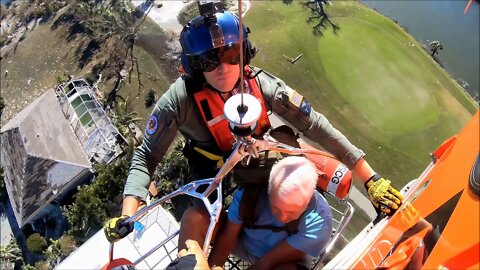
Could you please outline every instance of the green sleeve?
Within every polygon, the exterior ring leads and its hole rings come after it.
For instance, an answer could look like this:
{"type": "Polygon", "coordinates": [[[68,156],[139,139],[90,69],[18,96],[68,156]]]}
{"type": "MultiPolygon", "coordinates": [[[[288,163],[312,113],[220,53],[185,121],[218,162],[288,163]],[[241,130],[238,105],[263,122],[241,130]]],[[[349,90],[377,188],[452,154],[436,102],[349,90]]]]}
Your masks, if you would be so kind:
{"type": "Polygon", "coordinates": [[[295,95],[295,91],[288,86],[281,80],[266,72],[262,72],[256,79],[262,92],[268,109],[277,115],[300,132],[307,138],[321,145],[327,151],[334,155],[345,164],[348,168],[353,169],[358,160],[364,156],[363,151],[354,146],[341,132],[334,128],[325,116],[311,108],[308,102],[304,99],[307,108],[302,110],[290,101],[290,96],[295,95]]]}
{"type": "Polygon", "coordinates": [[[124,191],[124,196],[134,196],[139,198],[145,200],[148,194],[148,187],[156,167],[163,157],[176,136],[178,129],[178,119],[184,119],[181,115],[183,111],[180,108],[182,103],[182,99],[186,97],[183,80],[179,79],[171,86],[159,100],[147,121],[147,125],[145,129],[145,135],[142,144],[136,149],[132,159],[132,163],[129,172],[124,191]]]}

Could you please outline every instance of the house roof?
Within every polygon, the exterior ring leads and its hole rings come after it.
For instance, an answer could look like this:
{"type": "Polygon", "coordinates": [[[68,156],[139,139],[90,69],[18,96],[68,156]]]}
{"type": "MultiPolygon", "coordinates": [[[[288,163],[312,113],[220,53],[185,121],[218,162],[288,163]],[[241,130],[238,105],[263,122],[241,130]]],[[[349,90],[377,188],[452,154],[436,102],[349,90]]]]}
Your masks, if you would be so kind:
{"type": "Polygon", "coordinates": [[[16,129],[20,132],[24,146],[29,155],[45,159],[58,160],[90,168],[91,166],[88,158],[77,139],[66,119],[59,105],[54,90],[49,90],[29,105],[12,119],[2,128],[1,133],[9,130],[16,129]]]}
{"type": "Polygon", "coordinates": [[[50,89],[19,113],[2,128],[0,135],[2,142],[0,149],[1,153],[1,163],[4,168],[5,183],[17,222],[21,227],[31,220],[42,208],[53,200],[64,190],[69,188],[79,180],[91,176],[91,165],[88,158],[72,130],[61,109],[54,91],[50,89]]]}

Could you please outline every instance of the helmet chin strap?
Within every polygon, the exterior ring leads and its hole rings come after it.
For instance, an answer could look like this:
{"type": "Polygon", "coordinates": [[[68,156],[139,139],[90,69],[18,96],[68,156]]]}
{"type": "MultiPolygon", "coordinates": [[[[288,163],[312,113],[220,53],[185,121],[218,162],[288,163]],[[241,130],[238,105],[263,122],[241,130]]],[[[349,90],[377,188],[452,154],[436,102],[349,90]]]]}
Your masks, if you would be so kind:
{"type": "Polygon", "coordinates": [[[207,81],[205,84],[209,89],[219,93],[222,94],[224,94],[232,92],[234,89],[239,87],[239,84],[242,88],[243,86],[244,85],[240,83],[240,77],[235,84],[230,90],[226,91],[222,91],[214,87],[210,84],[207,81]]]}

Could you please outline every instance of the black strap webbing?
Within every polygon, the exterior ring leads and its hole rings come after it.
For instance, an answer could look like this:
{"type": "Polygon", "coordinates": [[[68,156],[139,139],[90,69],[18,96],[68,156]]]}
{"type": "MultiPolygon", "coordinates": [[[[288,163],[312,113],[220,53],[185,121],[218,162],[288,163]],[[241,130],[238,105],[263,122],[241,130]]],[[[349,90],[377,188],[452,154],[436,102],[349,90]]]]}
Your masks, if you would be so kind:
{"type": "MultiPolygon", "coordinates": [[[[268,152],[261,158],[252,160],[252,163],[259,162],[254,166],[250,166],[247,168],[237,167],[234,171],[234,180],[238,186],[245,188],[240,202],[239,211],[239,215],[245,227],[251,229],[266,229],[275,232],[285,231],[290,235],[297,233],[298,229],[299,219],[294,220],[281,227],[269,225],[255,225],[255,223],[258,219],[257,204],[262,193],[267,193],[268,179],[270,170],[273,165],[282,155],[271,155],[270,157],[268,152]]],[[[299,148],[298,137],[292,129],[284,125],[273,129],[270,133],[271,136],[280,142],[299,148]]]]}
{"type": "Polygon", "coordinates": [[[200,104],[202,108],[203,113],[204,113],[206,120],[207,121],[209,121],[213,119],[212,113],[209,106],[207,99],[204,99],[200,101],[200,104]]]}
{"type": "Polygon", "coordinates": [[[273,232],[278,232],[285,231],[290,235],[294,234],[298,232],[299,218],[288,223],[281,227],[280,226],[266,225],[253,225],[244,223],[244,227],[248,228],[249,229],[261,229],[270,230],[273,232]]]}
{"type": "Polygon", "coordinates": [[[270,230],[273,232],[277,232],[286,231],[290,235],[294,234],[298,232],[299,218],[288,223],[283,226],[263,225],[255,225],[255,223],[258,219],[258,213],[257,205],[259,201],[261,195],[266,193],[266,187],[255,185],[247,185],[243,193],[240,203],[239,210],[239,214],[240,218],[243,222],[243,227],[250,229],[263,229],[270,230]]]}

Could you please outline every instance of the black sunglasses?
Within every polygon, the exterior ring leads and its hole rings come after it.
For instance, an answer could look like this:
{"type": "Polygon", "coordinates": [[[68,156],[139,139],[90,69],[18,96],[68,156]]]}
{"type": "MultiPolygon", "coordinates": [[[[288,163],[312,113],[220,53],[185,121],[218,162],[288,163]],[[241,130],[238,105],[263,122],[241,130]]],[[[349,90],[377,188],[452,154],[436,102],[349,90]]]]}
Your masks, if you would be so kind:
{"type": "Polygon", "coordinates": [[[206,72],[210,72],[217,68],[221,63],[225,63],[233,65],[239,64],[240,60],[240,54],[239,56],[240,48],[240,44],[232,44],[210,50],[194,57],[197,64],[197,68],[202,71],[206,72]]]}

